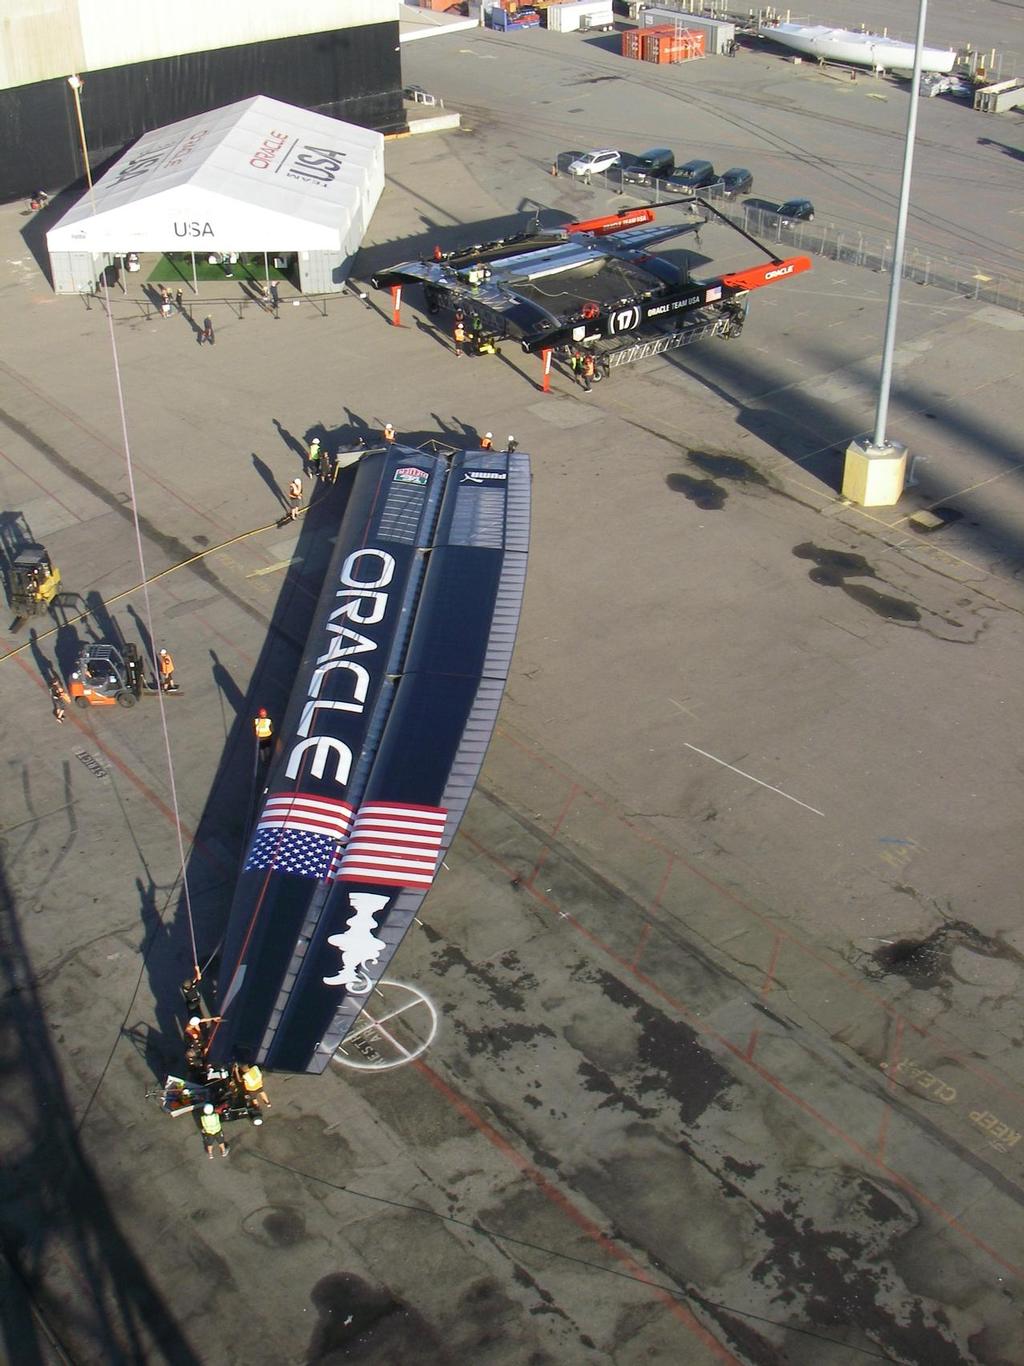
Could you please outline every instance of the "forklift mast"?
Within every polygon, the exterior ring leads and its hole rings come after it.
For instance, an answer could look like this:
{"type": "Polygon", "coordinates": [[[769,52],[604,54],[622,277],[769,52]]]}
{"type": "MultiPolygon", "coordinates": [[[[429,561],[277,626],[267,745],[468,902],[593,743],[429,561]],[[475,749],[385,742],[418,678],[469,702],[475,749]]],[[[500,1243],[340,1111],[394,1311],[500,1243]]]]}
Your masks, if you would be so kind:
{"type": "Polygon", "coordinates": [[[9,598],[11,607],[19,619],[43,614],[48,611],[60,588],[61,576],[44,547],[38,544],[25,545],[11,560],[8,572],[9,598]]]}

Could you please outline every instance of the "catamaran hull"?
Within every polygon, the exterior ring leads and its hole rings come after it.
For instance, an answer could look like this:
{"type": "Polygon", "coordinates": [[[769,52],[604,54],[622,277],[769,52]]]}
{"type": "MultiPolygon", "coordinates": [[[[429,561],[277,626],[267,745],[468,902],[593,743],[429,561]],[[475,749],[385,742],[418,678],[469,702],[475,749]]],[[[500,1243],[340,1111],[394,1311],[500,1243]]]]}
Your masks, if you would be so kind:
{"type": "MultiPolygon", "coordinates": [[[[816,26],[782,23],[760,25],[758,35],[792,50],[821,60],[887,70],[909,75],[914,67],[914,44],[888,38],[881,35],[816,26]]],[[[922,71],[948,74],[956,62],[956,51],[928,48],[922,50],[922,71]]]]}

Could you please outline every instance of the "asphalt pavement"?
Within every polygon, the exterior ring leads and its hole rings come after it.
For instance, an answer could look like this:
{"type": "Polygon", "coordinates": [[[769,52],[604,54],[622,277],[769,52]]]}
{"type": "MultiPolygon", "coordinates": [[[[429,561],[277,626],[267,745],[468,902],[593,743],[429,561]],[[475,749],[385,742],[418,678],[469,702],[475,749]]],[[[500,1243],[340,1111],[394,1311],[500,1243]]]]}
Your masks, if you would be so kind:
{"type": "MultiPolygon", "coordinates": [[[[860,511],[839,497],[843,448],[871,427],[888,277],[816,258],[812,272],[756,293],[742,338],[699,345],[616,372],[586,396],[560,371],[542,394],[539,363],[507,344],[498,358],[457,357],[413,296],[393,329],[387,296],[284,302],[277,319],[226,282],[193,303],[215,318],[216,346],[197,346],[188,314],[162,319],[136,287],[109,300],[55,299],[33,255],[41,225],[13,205],[0,210],[0,529],[44,542],[64,573],[58,617],[2,634],[3,840],[3,1342],[16,1362],[481,1362],[1006,1363],[1020,1360],[1022,1138],[1019,697],[1021,650],[1020,315],[919,285],[904,287],[889,432],[911,448],[913,481],[897,508],[860,511]],[[179,982],[217,948],[252,805],[252,711],[282,712],[344,500],[344,482],[283,527],[284,491],[312,434],[335,446],[389,422],[411,443],[474,444],[483,430],[515,435],[534,463],[533,540],[524,614],[501,722],[461,834],[398,958],[376,1015],[401,1009],[400,1042],[418,1057],[387,1070],[389,1029],[372,1030],[322,1077],[268,1076],[272,1106],[261,1129],[232,1125],[230,1156],[207,1162],[192,1120],[160,1113],[158,1083],[181,1065],[179,982]],[[53,720],[44,678],[70,668],[81,642],[118,632],[174,653],[182,695],[53,720]]],[[[571,145],[652,146],[685,116],[686,153],[754,167],[757,185],[858,208],[850,164],[894,143],[901,110],[761,55],[680,72],[621,69],[621,58],[581,36],[460,34],[411,46],[405,74],[465,112],[462,131],[390,142],[387,186],[356,271],[363,282],[380,266],[523,223],[608,212],[616,197],[548,174],[553,153],[571,145]],[[684,105],[671,81],[695,80],[702,98],[684,105]]],[[[977,144],[994,125],[937,99],[946,161],[979,166],[972,192],[939,215],[924,150],[920,222],[953,243],[981,211],[991,250],[1012,266],[1016,161],[977,144]]],[[[722,226],[676,246],[699,274],[753,261],[722,226]]],[[[892,208],[889,166],[873,203],[892,208]]]]}

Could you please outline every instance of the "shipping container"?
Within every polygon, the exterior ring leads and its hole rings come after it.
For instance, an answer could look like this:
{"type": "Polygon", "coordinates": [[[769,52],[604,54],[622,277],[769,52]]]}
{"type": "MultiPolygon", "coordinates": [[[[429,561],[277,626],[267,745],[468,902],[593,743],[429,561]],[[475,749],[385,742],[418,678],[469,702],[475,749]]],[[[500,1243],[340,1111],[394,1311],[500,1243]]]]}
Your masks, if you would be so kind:
{"type": "Polygon", "coordinates": [[[645,6],[640,13],[639,21],[642,28],[662,27],[669,23],[680,28],[703,31],[705,35],[705,55],[727,55],[731,44],[735,41],[736,27],[733,22],[681,13],[667,6],[645,6]]]}
{"type": "Polygon", "coordinates": [[[643,32],[642,46],[643,60],[659,64],[678,63],[701,58],[705,55],[705,33],[696,30],[680,29],[665,31],[661,29],[648,29],[643,32]]]}
{"type": "Polygon", "coordinates": [[[562,3],[549,5],[544,11],[546,26],[553,31],[565,32],[613,26],[612,0],[562,0],[562,3]]]}

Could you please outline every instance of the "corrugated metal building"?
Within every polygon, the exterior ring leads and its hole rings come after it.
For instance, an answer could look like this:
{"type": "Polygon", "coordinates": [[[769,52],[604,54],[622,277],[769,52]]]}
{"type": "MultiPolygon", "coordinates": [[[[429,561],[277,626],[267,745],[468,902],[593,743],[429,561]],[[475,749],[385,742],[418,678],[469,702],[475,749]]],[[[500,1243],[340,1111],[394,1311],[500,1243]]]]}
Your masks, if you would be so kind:
{"type": "Polygon", "coordinates": [[[4,0],[0,17],[0,134],[6,152],[0,162],[0,201],[25,196],[39,186],[52,190],[77,180],[84,168],[69,75],[82,76],[81,109],[91,164],[96,172],[144,132],[259,93],[385,133],[404,127],[397,0],[294,0],[286,6],[275,0],[148,0],[4,0]]]}

